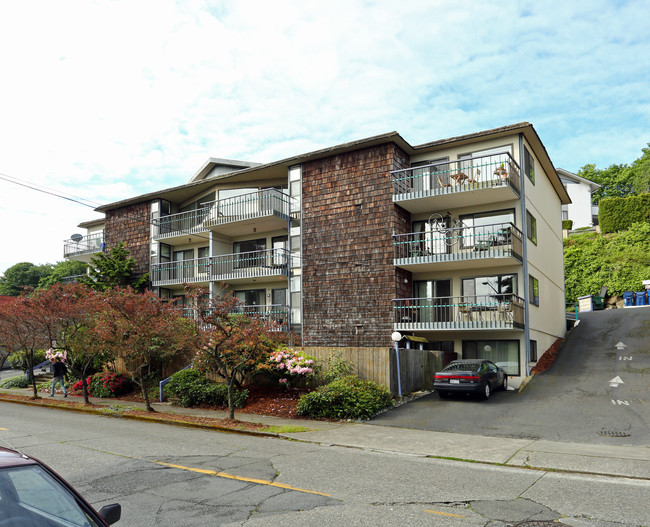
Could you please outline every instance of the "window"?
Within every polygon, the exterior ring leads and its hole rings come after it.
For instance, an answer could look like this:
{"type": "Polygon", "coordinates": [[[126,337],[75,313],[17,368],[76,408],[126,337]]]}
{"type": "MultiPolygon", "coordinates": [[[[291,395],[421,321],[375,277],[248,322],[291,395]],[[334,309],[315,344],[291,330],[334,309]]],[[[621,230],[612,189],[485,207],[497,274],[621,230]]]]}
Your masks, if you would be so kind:
{"type": "Polygon", "coordinates": [[[528,211],[526,211],[527,238],[532,241],[537,246],[537,237],[536,218],[528,211]]]}
{"type": "Polygon", "coordinates": [[[508,375],[518,376],[520,374],[519,353],[519,340],[464,340],[462,343],[462,359],[486,359],[491,361],[505,370],[508,375]]]}
{"type": "Polygon", "coordinates": [[[537,341],[535,340],[530,340],[530,362],[537,362],[537,341]]]}
{"type": "Polygon", "coordinates": [[[529,274],[529,299],[530,303],[539,306],[539,282],[536,278],[529,274]]]}
{"type": "Polygon", "coordinates": [[[516,294],[517,274],[511,274],[509,275],[502,275],[467,278],[462,280],[462,292],[465,297],[472,296],[479,296],[487,299],[492,298],[501,301],[506,301],[510,299],[513,294],[516,294]]]}
{"type": "Polygon", "coordinates": [[[264,258],[266,247],[266,238],[235,242],[233,244],[233,251],[237,256],[234,257],[235,268],[241,269],[246,268],[258,267],[265,264],[264,258]]]}
{"type": "Polygon", "coordinates": [[[524,172],[529,179],[534,185],[535,182],[535,174],[534,159],[526,147],[524,147],[524,172]]]}
{"type": "Polygon", "coordinates": [[[432,160],[421,161],[412,163],[413,190],[418,191],[429,190],[440,186],[444,186],[443,182],[449,183],[445,180],[448,175],[449,167],[446,163],[449,159],[445,157],[432,160]],[[435,163],[438,165],[432,166],[427,166],[435,163]],[[425,167],[420,169],[415,169],[418,167],[425,167]]]}
{"type": "Polygon", "coordinates": [[[513,208],[504,210],[464,215],[459,216],[463,230],[461,241],[463,247],[472,247],[477,244],[488,243],[491,245],[501,245],[510,243],[509,236],[503,235],[509,223],[515,224],[515,212],[513,208]]]}
{"type": "Polygon", "coordinates": [[[198,272],[201,273],[208,273],[209,269],[209,248],[210,247],[207,246],[198,248],[198,259],[199,257],[198,272]]]}

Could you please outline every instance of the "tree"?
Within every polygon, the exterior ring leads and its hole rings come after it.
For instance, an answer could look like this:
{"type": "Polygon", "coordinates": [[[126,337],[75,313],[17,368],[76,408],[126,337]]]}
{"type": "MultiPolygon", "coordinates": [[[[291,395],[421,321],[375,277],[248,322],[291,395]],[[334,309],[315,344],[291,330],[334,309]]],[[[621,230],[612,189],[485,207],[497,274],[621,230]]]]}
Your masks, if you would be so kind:
{"type": "Polygon", "coordinates": [[[130,287],[138,291],[144,288],[148,280],[148,274],[138,277],[135,274],[136,262],[130,255],[123,242],[122,242],[105,253],[100,253],[92,257],[90,263],[88,276],[79,279],[78,281],[98,291],[105,291],[117,287],[125,288],[130,287]]]}
{"type": "Polygon", "coordinates": [[[33,373],[34,364],[34,355],[37,350],[46,349],[49,345],[49,340],[43,331],[43,327],[39,321],[39,314],[27,292],[23,292],[14,302],[0,304],[0,331],[5,349],[11,352],[24,351],[27,364],[27,370],[32,372],[31,379],[34,399],[38,398],[36,383],[33,373]]]}
{"type": "Polygon", "coordinates": [[[50,273],[40,278],[38,284],[38,288],[40,289],[49,287],[57,283],[63,283],[64,279],[65,278],[74,276],[85,275],[88,267],[87,263],[69,260],[59,262],[53,265],[50,273]]]}
{"type": "Polygon", "coordinates": [[[196,350],[199,342],[197,329],[193,321],[183,317],[180,310],[172,303],[165,302],[149,290],[139,294],[130,288],[114,288],[103,293],[108,308],[101,312],[92,328],[93,335],[101,341],[106,348],[112,350],[116,358],[121,361],[134,382],[141,388],[147,411],[154,411],[150,404],[149,389],[159,375],[159,368],[164,362],[183,357],[189,358],[196,350]]]}
{"type": "MultiPolygon", "coordinates": [[[[234,420],[235,401],[234,394],[235,385],[248,373],[256,369],[258,365],[265,361],[276,344],[274,340],[274,326],[258,317],[250,317],[245,314],[235,312],[239,302],[234,296],[223,296],[211,300],[208,309],[196,309],[202,336],[202,346],[197,353],[195,364],[200,370],[215,373],[224,380],[228,393],[229,419],[234,420]]],[[[194,300],[194,305],[198,305],[199,295],[194,300]]]]}
{"type": "Polygon", "coordinates": [[[647,147],[642,149],[642,155],[631,164],[613,164],[605,169],[597,169],[594,164],[587,164],[578,171],[578,175],[601,185],[600,189],[593,193],[593,203],[598,204],[601,199],[619,197],[625,197],[650,192],[650,142],[647,147]]]}
{"type": "Polygon", "coordinates": [[[577,175],[601,185],[601,188],[593,193],[593,203],[596,204],[602,199],[616,197],[626,197],[634,193],[629,177],[629,171],[627,165],[618,165],[614,164],[606,169],[597,169],[594,164],[587,164],[578,171],[577,175]]]}
{"type": "Polygon", "coordinates": [[[101,342],[94,338],[92,330],[100,314],[106,307],[101,294],[80,283],[71,282],[67,284],[56,283],[48,288],[35,291],[30,299],[32,313],[39,319],[33,322],[40,327],[44,337],[49,341],[49,347],[66,352],[67,358],[66,364],[71,374],[81,379],[85,404],[89,404],[87,376],[101,370],[111,357],[111,353],[101,342]]]}
{"type": "Polygon", "coordinates": [[[635,193],[637,194],[641,194],[650,192],[650,143],[648,143],[647,147],[642,149],[643,155],[633,162],[629,169],[631,183],[635,193]]]}
{"type": "Polygon", "coordinates": [[[10,267],[4,272],[4,276],[0,277],[0,295],[15,296],[19,296],[22,291],[26,288],[36,288],[40,280],[50,274],[52,270],[49,264],[38,266],[28,262],[22,262],[10,267]]]}

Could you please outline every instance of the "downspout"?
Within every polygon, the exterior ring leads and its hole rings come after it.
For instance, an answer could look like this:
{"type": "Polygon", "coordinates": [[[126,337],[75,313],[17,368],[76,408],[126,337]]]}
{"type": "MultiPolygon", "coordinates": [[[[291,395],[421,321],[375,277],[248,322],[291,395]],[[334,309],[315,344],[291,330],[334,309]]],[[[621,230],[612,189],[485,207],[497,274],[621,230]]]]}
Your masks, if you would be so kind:
{"type": "Polygon", "coordinates": [[[524,316],[525,358],[525,377],[530,376],[530,370],[529,366],[530,360],[530,339],[529,316],[529,293],[528,249],[527,251],[528,244],[527,221],[525,191],[524,154],[524,144],[523,133],[519,133],[519,156],[520,178],[520,198],[522,223],[523,253],[523,275],[524,297],[524,316]]]}

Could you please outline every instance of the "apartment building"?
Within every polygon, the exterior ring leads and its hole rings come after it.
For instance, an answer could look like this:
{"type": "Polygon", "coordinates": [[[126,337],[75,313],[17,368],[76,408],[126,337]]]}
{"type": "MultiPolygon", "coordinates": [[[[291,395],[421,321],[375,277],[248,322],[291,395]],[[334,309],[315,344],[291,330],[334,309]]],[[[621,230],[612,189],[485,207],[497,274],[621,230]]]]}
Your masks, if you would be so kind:
{"type": "Polygon", "coordinates": [[[531,363],[565,333],[561,206],[571,202],[537,133],[529,122],[517,124],[412,147],[396,131],[265,164],[210,159],[186,184],[99,207],[105,218],[102,233],[97,223],[87,225],[88,235],[66,242],[67,258],[86,258],[88,254],[124,241],[138,264],[138,272],[149,272],[151,284],[163,298],[178,297],[182,304],[185,284],[195,284],[221,295],[223,282],[242,302],[241,310],[273,318],[280,326],[300,336],[304,350],[322,358],[338,350],[356,363],[362,376],[386,384],[396,392],[396,371],[407,381],[410,370],[427,370],[411,358],[399,364],[390,335],[397,331],[405,337],[399,347],[420,347],[427,353],[489,358],[507,369],[513,387],[527,376],[531,363]],[[74,252],[74,242],[88,251],[74,252]]]}

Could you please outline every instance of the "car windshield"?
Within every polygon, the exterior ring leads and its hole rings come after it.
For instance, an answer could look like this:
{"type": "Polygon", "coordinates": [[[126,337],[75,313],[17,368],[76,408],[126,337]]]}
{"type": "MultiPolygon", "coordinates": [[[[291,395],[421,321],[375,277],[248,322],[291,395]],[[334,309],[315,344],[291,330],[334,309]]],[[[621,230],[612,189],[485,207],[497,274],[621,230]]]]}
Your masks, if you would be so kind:
{"type": "Polygon", "coordinates": [[[464,363],[451,363],[444,368],[443,371],[476,371],[480,366],[481,362],[466,362],[464,363]]]}
{"type": "Polygon", "coordinates": [[[11,467],[0,470],[0,523],[12,519],[8,525],[42,527],[100,527],[99,523],[92,519],[73,495],[45,470],[37,465],[30,465],[21,467],[11,467]]]}

